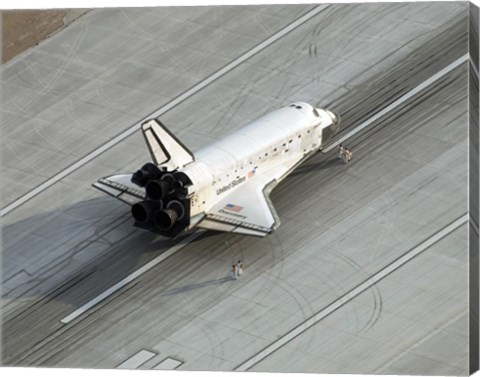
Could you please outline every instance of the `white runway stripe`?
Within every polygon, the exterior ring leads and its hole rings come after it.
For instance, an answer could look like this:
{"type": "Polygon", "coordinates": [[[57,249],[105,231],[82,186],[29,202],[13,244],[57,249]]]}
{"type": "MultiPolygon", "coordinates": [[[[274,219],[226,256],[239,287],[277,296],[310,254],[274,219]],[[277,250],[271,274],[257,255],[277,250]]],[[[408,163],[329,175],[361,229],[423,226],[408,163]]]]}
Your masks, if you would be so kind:
{"type": "Polygon", "coordinates": [[[64,324],[68,324],[69,323],[89,310],[131,282],[135,279],[151,269],[167,258],[174,254],[195,239],[204,233],[204,231],[197,231],[160,255],[146,264],[123,279],[93,299],[82,306],[60,321],[64,324]]]}
{"type": "Polygon", "coordinates": [[[450,64],[423,82],[377,113],[373,116],[362,123],[323,150],[325,154],[340,144],[344,143],[348,139],[371,124],[397,107],[410,99],[421,91],[425,89],[433,83],[441,78],[465,62],[469,61],[469,54],[467,53],[450,64]]]}

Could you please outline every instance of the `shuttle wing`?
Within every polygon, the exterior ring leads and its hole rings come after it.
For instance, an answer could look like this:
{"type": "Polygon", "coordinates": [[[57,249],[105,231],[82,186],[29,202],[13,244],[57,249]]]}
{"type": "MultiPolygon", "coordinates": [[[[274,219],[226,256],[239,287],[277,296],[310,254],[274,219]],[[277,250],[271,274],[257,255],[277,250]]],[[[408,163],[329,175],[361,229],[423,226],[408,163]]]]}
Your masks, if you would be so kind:
{"type": "MultiPolygon", "coordinates": [[[[255,177],[222,199],[208,211],[203,221],[198,224],[198,227],[222,231],[238,233],[261,236],[265,236],[271,232],[275,227],[279,225],[278,217],[269,199],[269,191],[270,186],[262,179],[255,177]]],[[[272,181],[273,185],[277,182],[272,181]]]]}
{"type": "Polygon", "coordinates": [[[97,182],[93,183],[94,187],[130,205],[132,205],[140,200],[144,200],[145,196],[145,190],[131,183],[131,178],[132,174],[121,174],[119,175],[115,175],[99,179],[97,182]]]}
{"type": "Polygon", "coordinates": [[[270,193],[282,179],[286,177],[291,171],[308,157],[308,155],[300,158],[294,158],[265,172],[257,174],[241,186],[222,199],[208,211],[204,219],[197,225],[198,227],[220,231],[238,233],[263,237],[267,235],[277,228],[280,224],[280,220],[270,199],[270,193]]]}
{"type": "Polygon", "coordinates": [[[158,165],[168,165],[168,168],[172,170],[182,167],[194,161],[194,154],[180,142],[162,123],[155,119],[152,119],[142,124],[142,131],[154,162],[158,165]]]}

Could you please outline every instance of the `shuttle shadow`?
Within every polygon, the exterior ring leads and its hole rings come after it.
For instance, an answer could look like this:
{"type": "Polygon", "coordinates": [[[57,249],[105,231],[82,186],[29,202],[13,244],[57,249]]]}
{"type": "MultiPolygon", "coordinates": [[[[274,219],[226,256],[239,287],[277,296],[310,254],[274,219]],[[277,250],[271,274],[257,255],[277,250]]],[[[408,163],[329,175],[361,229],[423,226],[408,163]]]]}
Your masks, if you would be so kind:
{"type": "MultiPolygon", "coordinates": [[[[104,291],[134,271],[181,241],[184,236],[174,240],[134,228],[129,206],[108,197],[99,197],[30,216],[16,222],[8,223],[8,218],[2,224],[2,294],[6,308],[12,300],[32,298],[48,302],[52,299],[59,300],[76,308],[104,291]]],[[[223,278],[182,288],[184,290],[195,289],[214,284],[222,284],[223,278]]],[[[212,232],[207,232],[191,242],[192,245],[203,238],[216,235],[212,232]]],[[[174,294],[174,290],[166,294],[174,294]]]]}

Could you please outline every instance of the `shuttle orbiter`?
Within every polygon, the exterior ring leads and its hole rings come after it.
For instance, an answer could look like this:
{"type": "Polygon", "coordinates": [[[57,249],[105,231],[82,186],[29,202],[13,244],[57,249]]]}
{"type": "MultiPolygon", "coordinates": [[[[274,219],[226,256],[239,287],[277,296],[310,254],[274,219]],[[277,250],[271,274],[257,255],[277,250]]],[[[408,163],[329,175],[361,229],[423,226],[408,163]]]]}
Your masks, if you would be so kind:
{"type": "Polygon", "coordinates": [[[141,125],[154,163],[148,163],[135,173],[110,176],[100,179],[93,186],[132,206],[131,211],[137,227],[169,237],[174,237],[195,227],[264,237],[281,224],[269,197],[271,190],[301,163],[320,149],[339,130],[339,118],[331,111],[316,108],[306,103],[298,102],[269,113],[222,139],[200,150],[194,154],[187,148],[156,119],[151,119],[141,125]]]}

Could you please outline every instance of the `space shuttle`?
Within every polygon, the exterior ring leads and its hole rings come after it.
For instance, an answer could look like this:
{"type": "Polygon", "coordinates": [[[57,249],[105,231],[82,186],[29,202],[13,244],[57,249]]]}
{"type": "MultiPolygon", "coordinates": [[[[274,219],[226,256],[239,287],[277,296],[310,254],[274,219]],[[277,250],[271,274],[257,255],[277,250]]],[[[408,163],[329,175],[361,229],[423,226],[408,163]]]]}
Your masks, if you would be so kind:
{"type": "Polygon", "coordinates": [[[93,186],[131,206],[131,213],[136,227],[168,237],[174,238],[195,228],[263,237],[278,228],[280,220],[270,199],[270,193],[279,183],[304,161],[320,150],[339,130],[339,117],[331,111],[318,108],[302,102],[297,102],[268,113],[244,127],[217,141],[193,153],[180,141],[157,119],[147,120],[141,127],[153,161],[145,164],[135,173],[114,175],[99,179],[93,186]]]}

